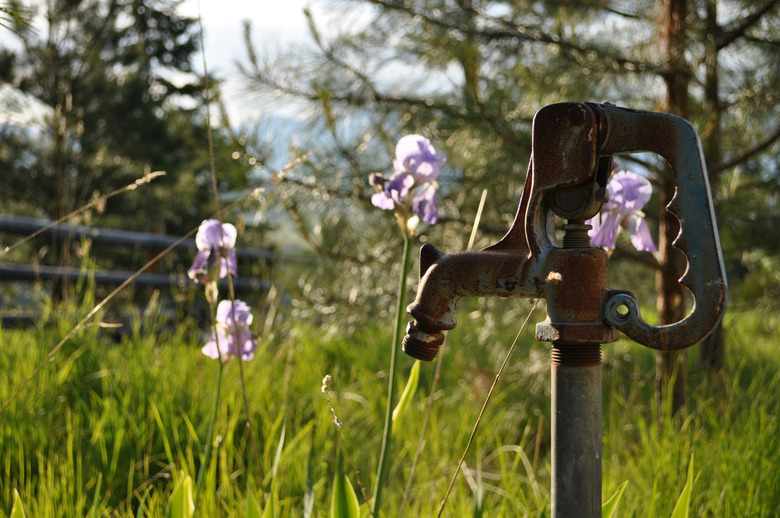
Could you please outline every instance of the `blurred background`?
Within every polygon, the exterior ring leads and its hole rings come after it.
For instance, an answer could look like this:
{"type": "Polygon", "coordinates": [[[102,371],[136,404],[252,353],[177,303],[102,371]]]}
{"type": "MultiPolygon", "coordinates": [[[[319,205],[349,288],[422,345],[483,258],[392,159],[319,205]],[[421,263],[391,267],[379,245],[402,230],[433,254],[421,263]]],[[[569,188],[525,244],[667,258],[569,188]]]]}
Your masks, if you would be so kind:
{"type": "MultiPolygon", "coordinates": [[[[155,170],[167,173],[147,184],[111,198],[67,220],[74,227],[29,241],[5,254],[2,261],[12,265],[133,272],[163,247],[139,243],[139,234],[126,234],[127,246],[105,246],[84,228],[154,234],[170,239],[184,235],[214,213],[207,128],[211,123],[218,188],[224,205],[238,200],[224,216],[239,227],[239,246],[246,248],[239,276],[264,281],[245,288],[259,305],[275,304],[289,314],[351,333],[361,318],[386,318],[395,298],[393,285],[401,243],[393,218],[370,205],[369,173],[391,173],[395,141],[406,133],[422,133],[448,158],[439,188],[440,223],[419,228],[419,242],[429,241],[448,252],[465,249],[483,190],[487,200],[477,236],[477,247],[496,242],[511,224],[525,179],[530,150],[532,116],[545,104],[583,99],[675,114],[690,120],[701,136],[729,275],[731,309],[760,304],[776,305],[780,291],[778,220],[778,151],[780,147],[780,18],[777,2],[699,0],[556,2],[447,1],[422,3],[397,0],[287,2],[181,2],[138,0],[75,0],[64,2],[3,2],[0,32],[0,163],[3,173],[0,215],[34,225],[56,220],[155,170]],[[281,175],[282,168],[305,155],[305,161],[281,175]]],[[[656,322],[678,321],[692,302],[676,283],[686,263],[668,244],[678,222],[662,209],[675,190],[665,162],[652,155],[623,156],[616,165],[650,177],[655,193],[647,212],[661,253],[636,253],[624,238],[612,255],[611,286],[640,292],[656,322]]],[[[149,270],[169,280],[128,290],[126,302],[143,302],[154,289],[167,301],[192,303],[191,287],[183,278],[193,252],[190,247],[172,251],[149,270]]],[[[6,310],[68,297],[73,280],[26,273],[38,283],[16,283],[10,265],[2,298],[6,310]]],[[[724,358],[718,332],[702,350],[702,360],[718,369],[724,358]]],[[[4,246],[22,237],[4,226],[4,246]]],[[[495,301],[479,301],[486,315],[492,313],[495,301]]],[[[512,315],[512,305],[502,304],[501,311],[512,315]]]]}
{"type": "MultiPolygon", "coordinates": [[[[198,471],[208,414],[219,407],[221,448],[206,483],[205,512],[242,515],[252,484],[267,495],[279,489],[281,516],[298,516],[328,508],[338,448],[347,451],[349,473],[366,503],[379,444],[403,239],[392,214],[371,205],[370,173],[392,174],[395,144],[402,135],[420,133],[448,158],[438,182],[439,223],[419,225],[412,247],[429,241],[445,252],[466,250],[484,196],[475,249],[496,242],[511,226],[527,176],[533,114],[548,103],[589,100],[688,118],[701,137],[730,287],[725,325],[685,355],[660,355],[625,340],[604,348],[604,499],[630,479],[623,506],[636,516],[669,515],[696,453],[696,486],[691,507],[696,516],[777,516],[780,509],[776,340],[780,309],[780,0],[596,0],[576,1],[380,0],[184,0],[0,0],[0,290],[2,401],[10,403],[1,425],[0,507],[10,510],[16,488],[35,516],[87,515],[89,507],[119,516],[167,510],[169,491],[178,477],[198,471]],[[186,274],[195,253],[194,230],[215,213],[212,161],[224,220],[238,227],[237,296],[250,303],[261,345],[244,369],[262,457],[251,455],[235,362],[227,366],[225,397],[214,406],[211,385],[218,365],[197,352],[207,337],[208,308],[201,289],[186,274]],[[145,272],[77,333],[70,331],[116,286],[152,260],[145,272]],[[333,374],[332,400],[319,390],[324,374],[333,374]],[[70,340],[55,359],[51,347],[64,337],[70,340]],[[336,411],[347,425],[339,430],[331,423],[336,411]],[[62,224],[20,241],[59,219],[62,224]]],[[[420,390],[408,408],[388,480],[395,495],[404,487],[428,399],[434,401],[429,439],[409,515],[429,515],[438,504],[504,353],[530,307],[527,301],[488,298],[461,301],[439,390],[428,395],[435,369],[421,368],[420,390]]],[[[549,346],[527,334],[505,373],[454,502],[458,517],[486,508],[505,516],[546,516],[549,505],[549,346]]],[[[677,282],[687,262],[670,244],[680,223],[663,208],[674,194],[674,177],[659,156],[638,154],[619,158],[615,167],[648,177],[654,194],[645,210],[659,253],[637,252],[624,234],[610,254],[610,287],[634,291],[649,322],[678,322],[694,302],[677,282]]],[[[412,360],[401,356],[398,379],[406,378],[412,360]]]]}

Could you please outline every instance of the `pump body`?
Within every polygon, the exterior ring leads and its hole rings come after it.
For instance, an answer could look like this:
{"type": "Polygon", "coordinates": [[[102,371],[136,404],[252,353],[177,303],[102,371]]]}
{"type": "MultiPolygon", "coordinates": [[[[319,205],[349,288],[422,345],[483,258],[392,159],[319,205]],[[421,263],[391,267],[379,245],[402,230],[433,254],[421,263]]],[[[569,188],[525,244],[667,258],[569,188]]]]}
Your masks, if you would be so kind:
{"type": "Polygon", "coordinates": [[[536,339],[552,343],[552,516],[557,517],[601,517],[601,345],[616,341],[619,331],[643,345],[660,350],[678,350],[702,340],[715,327],[725,309],[727,287],[717,227],[699,139],[689,122],[674,116],[589,103],[562,103],[543,107],[533,121],[532,156],[514,224],[500,241],[482,250],[444,254],[426,243],[420,252],[420,283],[415,301],[407,307],[413,320],[402,343],[405,353],[427,362],[435,358],[444,340],[444,332],[456,326],[455,312],[460,297],[483,296],[546,298],[547,318],[536,326],[536,339]],[[590,246],[586,220],[596,215],[605,201],[613,155],[651,150],[665,158],[675,173],[677,193],[666,209],[677,216],[682,227],[674,245],[685,254],[689,266],[679,282],[690,290],[695,304],[690,313],[679,322],[663,326],[648,325],[641,317],[638,301],[631,291],[609,289],[607,280],[608,264],[606,251],[590,246]],[[566,220],[561,247],[555,236],[555,218],[566,220]]]}

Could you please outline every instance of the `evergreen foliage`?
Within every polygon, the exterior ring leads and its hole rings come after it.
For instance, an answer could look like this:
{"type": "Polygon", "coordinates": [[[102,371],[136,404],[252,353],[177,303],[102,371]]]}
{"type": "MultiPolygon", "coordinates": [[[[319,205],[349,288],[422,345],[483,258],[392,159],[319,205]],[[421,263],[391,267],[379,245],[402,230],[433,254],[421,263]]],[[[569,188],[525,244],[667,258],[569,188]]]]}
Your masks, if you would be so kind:
{"type": "MultiPolygon", "coordinates": [[[[102,216],[87,212],[80,221],[125,229],[182,234],[194,227],[209,207],[208,144],[204,106],[204,78],[194,72],[193,61],[199,57],[199,34],[197,20],[177,15],[177,3],[169,0],[77,0],[65,2],[42,2],[33,4],[35,26],[16,25],[15,43],[0,47],[0,81],[8,94],[5,109],[16,116],[0,125],[0,165],[3,169],[4,187],[0,196],[0,212],[57,219],[100,195],[127,184],[149,172],[161,170],[168,173],[144,189],[111,200],[102,208],[102,216]]],[[[230,157],[230,141],[224,133],[216,138],[217,153],[226,189],[246,182],[230,157]]],[[[57,250],[58,263],[67,262],[68,250],[57,250]]],[[[67,248],[67,243],[54,246],[67,248]]]]}

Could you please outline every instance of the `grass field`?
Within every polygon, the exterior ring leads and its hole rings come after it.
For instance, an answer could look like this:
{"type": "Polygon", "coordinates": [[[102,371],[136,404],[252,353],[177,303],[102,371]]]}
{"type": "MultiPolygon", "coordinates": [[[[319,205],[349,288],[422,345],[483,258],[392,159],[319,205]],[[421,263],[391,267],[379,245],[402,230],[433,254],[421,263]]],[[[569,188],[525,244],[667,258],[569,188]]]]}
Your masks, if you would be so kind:
{"type": "MultiPolygon", "coordinates": [[[[89,326],[73,337],[0,417],[0,516],[10,515],[16,488],[28,517],[95,516],[165,516],[172,489],[185,475],[198,476],[219,365],[199,353],[203,335],[191,321],[172,331],[145,320],[130,337],[117,342],[104,329],[89,326]]],[[[691,516],[780,517],[780,366],[776,339],[780,317],[772,308],[733,309],[726,317],[728,353],[726,373],[706,378],[697,370],[695,349],[689,353],[688,407],[674,417],[655,407],[653,391],[655,361],[653,352],[626,340],[604,347],[603,496],[605,500],[625,481],[629,481],[618,507],[618,516],[670,516],[693,458],[695,479],[690,507],[691,516]]],[[[344,453],[345,467],[366,515],[381,441],[387,361],[392,324],[364,328],[351,336],[298,321],[261,340],[254,360],[243,364],[258,449],[259,464],[251,447],[235,360],[225,367],[213,456],[198,502],[198,516],[246,516],[249,496],[275,495],[275,516],[305,516],[306,502],[313,497],[313,516],[328,515],[339,449],[344,453]],[[337,428],[321,385],[324,374],[331,374],[330,403],[344,426],[337,428]]],[[[549,345],[533,341],[532,331],[527,330],[498,386],[443,515],[472,516],[478,501],[485,516],[546,516],[550,515],[549,345]]],[[[425,447],[404,514],[408,516],[435,516],[497,369],[518,328],[505,327],[499,332],[483,327],[485,317],[466,312],[448,338],[425,447]]],[[[5,401],[82,315],[75,312],[29,330],[0,330],[0,398],[5,401]]],[[[423,364],[418,392],[396,426],[383,516],[397,516],[417,443],[436,364],[423,364]]],[[[413,361],[400,355],[402,384],[413,361]]]]}

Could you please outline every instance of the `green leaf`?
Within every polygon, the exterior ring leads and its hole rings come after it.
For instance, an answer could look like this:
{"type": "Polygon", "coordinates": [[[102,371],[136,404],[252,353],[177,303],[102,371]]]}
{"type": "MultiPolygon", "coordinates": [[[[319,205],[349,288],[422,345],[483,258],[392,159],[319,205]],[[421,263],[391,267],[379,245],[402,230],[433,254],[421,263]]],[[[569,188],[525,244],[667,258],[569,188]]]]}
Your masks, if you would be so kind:
{"type": "Polygon", "coordinates": [[[251,488],[247,492],[247,518],[261,518],[262,514],[261,508],[259,502],[256,497],[255,493],[251,488]]]}
{"type": "Polygon", "coordinates": [[[686,483],[675,506],[671,516],[673,518],[688,518],[689,514],[689,508],[693,484],[694,462],[694,458],[692,453],[688,469],[687,478],[686,483]]]}
{"type": "Polygon", "coordinates": [[[392,421],[395,422],[398,417],[402,414],[408,405],[417,389],[419,383],[420,361],[416,360],[411,369],[409,378],[397,405],[394,410],[392,416],[392,421]]]}
{"type": "Polygon", "coordinates": [[[275,491],[272,491],[269,495],[269,497],[264,511],[263,518],[274,518],[276,514],[276,503],[277,499],[275,495],[275,491]]]}
{"type": "Polygon", "coordinates": [[[613,515],[616,509],[620,499],[628,483],[628,479],[621,484],[617,490],[607,501],[602,504],[602,518],[611,518],[613,515]]]}
{"type": "Polygon", "coordinates": [[[193,499],[193,486],[191,477],[187,474],[177,483],[170,497],[168,512],[168,518],[192,518],[195,509],[193,499]]]}
{"type": "Polygon", "coordinates": [[[25,518],[25,514],[20,496],[16,488],[14,488],[13,506],[11,512],[10,518],[25,518]]]}
{"type": "Polygon", "coordinates": [[[338,457],[337,472],[334,479],[331,506],[329,518],[359,518],[359,502],[353,487],[344,471],[343,460],[343,455],[340,451],[338,457]]]}

